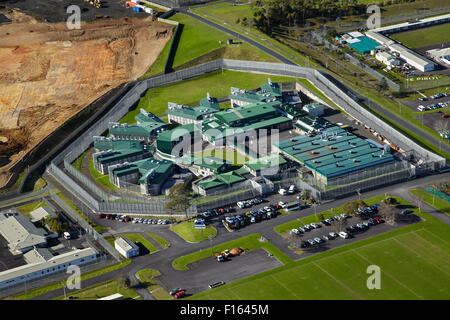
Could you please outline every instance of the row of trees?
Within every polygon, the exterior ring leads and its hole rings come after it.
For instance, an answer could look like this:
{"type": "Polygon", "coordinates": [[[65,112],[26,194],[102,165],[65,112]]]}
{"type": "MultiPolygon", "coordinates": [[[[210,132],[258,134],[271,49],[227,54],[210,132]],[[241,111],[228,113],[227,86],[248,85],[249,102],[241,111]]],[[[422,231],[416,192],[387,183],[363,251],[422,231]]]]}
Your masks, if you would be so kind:
{"type": "Polygon", "coordinates": [[[253,21],[257,28],[270,35],[273,27],[284,25],[292,26],[295,25],[304,25],[307,18],[320,17],[326,17],[334,20],[339,17],[366,13],[366,5],[361,4],[356,0],[343,1],[327,0],[257,0],[251,3],[253,14],[253,21]]]}

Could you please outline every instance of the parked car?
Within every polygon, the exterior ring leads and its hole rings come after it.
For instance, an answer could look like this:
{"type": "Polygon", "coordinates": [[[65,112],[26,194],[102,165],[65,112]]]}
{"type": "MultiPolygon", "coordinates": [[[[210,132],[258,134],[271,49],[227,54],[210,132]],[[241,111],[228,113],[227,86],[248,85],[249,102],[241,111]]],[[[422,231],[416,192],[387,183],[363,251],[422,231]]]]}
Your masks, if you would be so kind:
{"type": "Polygon", "coordinates": [[[291,185],[288,190],[289,195],[290,194],[294,194],[296,190],[296,189],[295,185],[291,185]]]}
{"type": "Polygon", "coordinates": [[[98,217],[101,219],[105,218],[105,214],[101,213],[100,214],[99,212],[98,217]]]}
{"type": "Polygon", "coordinates": [[[299,235],[300,234],[299,230],[295,229],[293,229],[289,232],[292,234],[299,235]]]}
{"type": "Polygon", "coordinates": [[[308,239],[310,240],[307,240],[310,245],[313,246],[317,243],[312,239],[308,239]]]}
{"type": "Polygon", "coordinates": [[[402,210],[401,213],[404,214],[408,214],[414,212],[412,210],[406,209],[404,210],[402,210]]]}
{"type": "Polygon", "coordinates": [[[185,292],[186,291],[182,290],[180,291],[176,293],[175,293],[173,297],[176,299],[179,299],[184,297],[185,296],[185,292]]]}
{"type": "Polygon", "coordinates": [[[309,243],[306,241],[302,241],[300,245],[301,248],[304,248],[309,247],[309,243]]]}
{"type": "Polygon", "coordinates": [[[286,189],[280,189],[278,193],[282,195],[287,195],[288,194],[286,189]]]}
{"type": "Polygon", "coordinates": [[[328,235],[323,235],[322,239],[323,237],[323,239],[328,241],[329,239],[330,241],[330,236],[328,235]]]}
{"type": "Polygon", "coordinates": [[[282,201],[281,201],[277,204],[280,204],[278,205],[282,207],[280,208],[284,208],[286,205],[286,203],[282,201]]]}
{"type": "Polygon", "coordinates": [[[333,239],[337,237],[339,235],[335,232],[331,232],[329,233],[330,239],[333,239]]]}
{"type": "Polygon", "coordinates": [[[342,231],[338,233],[340,237],[344,238],[345,239],[349,238],[349,236],[346,232],[342,232],[342,231]]]}
{"type": "Polygon", "coordinates": [[[325,242],[322,238],[316,237],[315,236],[314,241],[315,241],[320,244],[321,243],[325,242]]]}

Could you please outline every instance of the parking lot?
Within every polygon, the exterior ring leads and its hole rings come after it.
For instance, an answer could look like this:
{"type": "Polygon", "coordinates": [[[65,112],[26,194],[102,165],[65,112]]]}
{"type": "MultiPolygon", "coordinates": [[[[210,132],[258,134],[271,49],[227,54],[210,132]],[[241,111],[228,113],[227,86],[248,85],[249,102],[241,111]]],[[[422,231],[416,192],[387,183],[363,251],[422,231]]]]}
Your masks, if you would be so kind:
{"type": "Polygon", "coordinates": [[[402,100],[402,103],[415,112],[421,112],[417,109],[420,105],[427,106],[432,104],[447,103],[450,107],[450,96],[446,96],[434,99],[433,99],[429,97],[426,98],[422,97],[427,100],[423,101],[419,100],[418,99],[410,101],[406,100],[402,100]]]}
{"type": "Polygon", "coordinates": [[[252,275],[278,267],[283,264],[271,255],[270,257],[264,249],[256,249],[251,251],[246,252],[242,255],[233,257],[223,262],[219,262],[212,257],[198,261],[188,265],[190,270],[195,270],[195,272],[190,272],[188,277],[174,279],[171,277],[162,277],[159,279],[162,285],[167,288],[172,288],[179,287],[187,290],[189,295],[204,291],[209,290],[209,285],[221,281],[227,283],[248,277],[252,275]]]}
{"type": "Polygon", "coordinates": [[[434,130],[435,131],[437,131],[442,121],[446,121],[444,123],[447,127],[448,130],[448,121],[450,118],[446,118],[442,119],[442,117],[443,113],[439,111],[435,112],[422,114],[415,116],[416,120],[422,123],[426,126],[434,130]]]}

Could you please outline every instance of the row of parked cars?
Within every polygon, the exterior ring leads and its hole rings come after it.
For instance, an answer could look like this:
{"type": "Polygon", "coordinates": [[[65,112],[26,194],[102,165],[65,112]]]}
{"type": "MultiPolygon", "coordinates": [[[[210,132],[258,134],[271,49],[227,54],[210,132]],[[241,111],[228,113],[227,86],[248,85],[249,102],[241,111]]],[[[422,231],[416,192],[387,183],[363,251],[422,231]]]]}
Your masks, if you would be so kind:
{"type": "MultiPolygon", "coordinates": [[[[366,221],[352,225],[346,228],[346,231],[334,232],[330,232],[320,237],[315,237],[301,242],[301,247],[304,248],[311,247],[339,237],[345,239],[349,238],[351,234],[364,231],[370,227],[384,222],[384,220],[377,216],[371,217],[366,221]]],[[[289,232],[292,234],[300,235],[305,233],[311,230],[320,228],[324,225],[331,225],[334,220],[338,220],[351,218],[347,214],[343,213],[322,221],[319,223],[311,223],[307,225],[299,227],[298,229],[293,229],[289,232]]],[[[377,213],[378,205],[358,209],[356,213],[359,216],[365,215],[369,215],[377,213]]]]}
{"type": "Polygon", "coordinates": [[[433,110],[445,107],[449,105],[450,103],[450,101],[446,101],[448,102],[443,102],[434,104],[430,104],[426,106],[422,105],[419,105],[417,108],[417,110],[422,112],[424,111],[433,110]]]}
{"type": "Polygon", "coordinates": [[[240,208],[246,208],[250,207],[254,205],[260,204],[264,201],[260,198],[253,198],[255,199],[251,199],[243,201],[239,201],[235,204],[240,208]]]}
{"type": "Polygon", "coordinates": [[[115,220],[121,222],[143,223],[146,224],[169,224],[170,222],[169,220],[161,219],[154,219],[136,218],[132,218],[126,215],[110,214],[99,213],[98,216],[100,219],[104,219],[115,220]]]}
{"type": "Polygon", "coordinates": [[[258,222],[276,217],[279,213],[276,206],[269,205],[271,206],[266,206],[257,210],[252,210],[245,213],[232,216],[226,216],[223,222],[228,228],[233,229],[238,229],[245,226],[249,224],[258,222]]]}
{"type": "Polygon", "coordinates": [[[165,219],[152,219],[138,218],[134,218],[132,221],[132,223],[136,223],[151,224],[160,224],[158,225],[170,224],[170,221],[165,219]]]}
{"type": "Polygon", "coordinates": [[[198,218],[207,219],[215,216],[219,216],[224,214],[229,213],[233,211],[233,208],[231,207],[224,207],[226,208],[221,208],[209,209],[206,211],[202,213],[197,215],[198,218]]]}
{"type": "MultiPolygon", "coordinates": [[[[444,97],[450,96],[450,93],[440,93],[433,95],[428,98],[432,99],[438,99],[444,97]]],[[[429,99],[425,97],[422,97],[417,100],[422,101],[426,101],[429,99]]]]}

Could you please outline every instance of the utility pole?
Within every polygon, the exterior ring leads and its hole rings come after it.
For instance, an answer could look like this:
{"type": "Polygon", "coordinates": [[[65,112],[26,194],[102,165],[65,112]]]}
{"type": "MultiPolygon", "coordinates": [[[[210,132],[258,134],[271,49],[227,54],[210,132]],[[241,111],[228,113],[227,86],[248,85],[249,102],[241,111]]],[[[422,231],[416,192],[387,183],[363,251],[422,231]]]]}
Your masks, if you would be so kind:
{"type": "Polygon", "coordinates": [[[66,287],[63,280],[62,282],[61,280],[62,287],[63,285],[64,295],[64,300],[67,300],[66,291],[66,287]]]}

